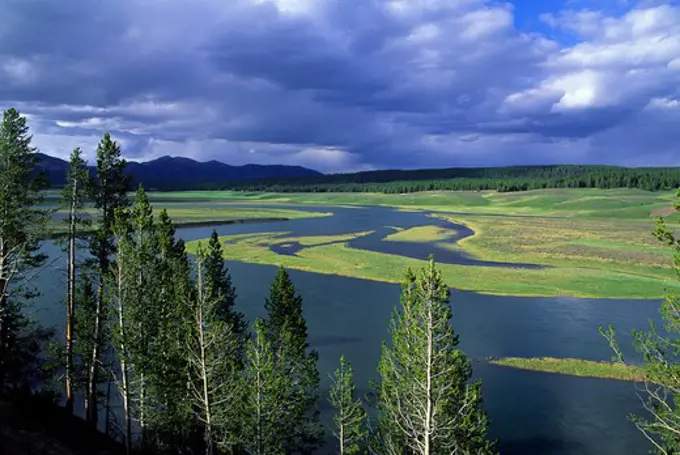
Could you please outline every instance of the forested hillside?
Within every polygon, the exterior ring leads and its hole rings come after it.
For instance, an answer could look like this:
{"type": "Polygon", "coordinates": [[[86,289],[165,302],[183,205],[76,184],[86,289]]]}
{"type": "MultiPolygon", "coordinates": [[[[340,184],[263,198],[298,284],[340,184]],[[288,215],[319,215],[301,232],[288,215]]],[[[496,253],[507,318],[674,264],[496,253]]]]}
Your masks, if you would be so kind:
{"type": "Polygon", "coordinates": [[[374,171],[346,174],[339,174],[290,179],[251,180],[247,182],[233,182],[221,189],[248,191],[289,192],[369,192],[402,193],[443,190],[495,190],[503,192],[550,188],[636,188],[653,191],[680,187],[680,168],[627,168],[610,166],[562,165],[547,166],[521,166],[490,168],[457,168],[407,171],[399,170],[374,171]]]}

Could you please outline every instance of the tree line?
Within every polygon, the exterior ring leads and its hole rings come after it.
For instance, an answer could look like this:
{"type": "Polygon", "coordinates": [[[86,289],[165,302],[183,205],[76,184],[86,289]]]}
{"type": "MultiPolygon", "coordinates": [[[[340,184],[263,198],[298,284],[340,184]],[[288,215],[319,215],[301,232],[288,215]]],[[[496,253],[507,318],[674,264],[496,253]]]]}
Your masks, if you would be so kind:
{"type": "Polygon", "coordinates": [[[428,191],[473,191],[492,190],[500,192],[511,192],[553,188],[598,188],[603,189],[626,188],[636,188],[649,191],[655,191],[673,189],[680,186],[680,168],[625,168],[610,166],[599,166],[560,165],[556,166],[523,166],[499,168],[487,168],[398,171],[376,171],[351,174],[338,174],[319,177],[232,182],[226,185],[209,185],[202,188],[258,192],[262,191],[275,192],[364,192],[398,194],[428,191]]]}
{"type": "MultiPolygon", "coordinates": [[[[83,415],[86,421],[122,442],[125,453],[212,454],[311,454],[327,441],[320,419],[320,376],[317,366],[318,354],[309,344],[302,299],[283,266],[278,271],[264,303],[267,316],[251,325],[236,308],[237,293],[224,260],[223,246],[216,232],[190,257],[166,211],[155,212],[141,184],[132,200],[127,196],[131,185],[119,145],[106,133],[96,148],[96,168],[91,176],[80,149],[73,150],[61,201],[67,233],[61,241],[65,249],[66,281],[63,296],[66,324],[62,340],[33,322],[26,311],[36,294],[30,281],[47,259],[40,249],[52,212],[43,208],[41,193],[48,183],[35,173],[36,155],[26,121],[15,109],[5,110],[0,127],[0,399],[7,400],[22,394],[37,394],[63,404],[69,414],[83,415]],[[83,212],[86,203],[92,205],[98,214],[90,219],[83,212]]],[[[400,304],[391,321],[391,342],[386,342],[370,395],[358,398],[351,363],[342,357],[327,399],[334,408],[338,454],[433,454],[438,453],[493,454],[497,444],[487,438],[488,421],[482,405],[481,384],[471,380],[471,363],[459,349],[450,323],[449,293],[433,260],[417,275],[407,270],[400,304]],[[376,410],[378,418],[368,419],[368,406],[376,410]]]]}

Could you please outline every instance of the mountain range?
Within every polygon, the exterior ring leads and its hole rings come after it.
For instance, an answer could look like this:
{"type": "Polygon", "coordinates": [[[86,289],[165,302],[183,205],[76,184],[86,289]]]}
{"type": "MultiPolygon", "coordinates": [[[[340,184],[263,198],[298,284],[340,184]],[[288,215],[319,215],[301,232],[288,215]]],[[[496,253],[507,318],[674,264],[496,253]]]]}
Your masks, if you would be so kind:
{"type": "MultiPolygon", "coordinates": [[[[247,164],[242,166],[233,166],[217,161],[200,162],[189,158],[164,156],[147,162],[128,161],[126,171],[132,176],[134,186],[141,182],[146,189],[166,190],[197,189],[220,186],[239,181],[256,180],[281,179],[323,176],[320,172],[300,166],[247,164]]],[[[38,153],[40,160],[37,168],[45,173],[51,186],[57,187],[65,185],[68,162],[64,160],[44,154],[38,153]]]]}

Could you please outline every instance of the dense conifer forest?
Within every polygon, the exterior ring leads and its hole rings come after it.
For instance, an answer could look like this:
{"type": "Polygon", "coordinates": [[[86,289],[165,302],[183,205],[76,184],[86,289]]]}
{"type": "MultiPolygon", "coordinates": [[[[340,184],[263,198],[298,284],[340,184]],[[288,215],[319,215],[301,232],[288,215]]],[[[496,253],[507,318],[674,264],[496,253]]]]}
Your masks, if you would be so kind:
{"type": "Polygon", "coordinates": [[[492,190],[503,192],[521,191],[550,188],[636,188],[651,191],[672,189],[680,186],[680,168],[627,168],[610,166],[562,165],[552,166],[522,166],[491,168],[459,168],[424,170],[396,170],[374,171],[346,174],[338,174],[292,179],[272,179],[255,181],[251,180],[231,183],[218,188],[245,191],[292,192],[358,192],[407,193],[425,191],[465,190],[469,191],[492,190]]]}

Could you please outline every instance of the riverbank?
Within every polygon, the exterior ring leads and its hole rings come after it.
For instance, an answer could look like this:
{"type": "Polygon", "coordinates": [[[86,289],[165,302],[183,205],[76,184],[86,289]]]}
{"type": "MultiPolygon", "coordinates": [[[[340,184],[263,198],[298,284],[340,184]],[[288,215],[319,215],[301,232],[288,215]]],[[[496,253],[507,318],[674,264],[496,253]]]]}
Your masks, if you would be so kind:
{"type": "Polygon", "coordinates": [[[491,364],[518,369],[551,373],[582,377],[588,377],[619,380],[624,381],[643,382],[645,379],[645,374],[642,367],[620,363],[606,362],[599,362],[581,359],[565,358],[552,358],[548,357],[540,358],[526,358],[509,357],[498,359],[490,359],[491,364]]]}
{"type": "MultiPolygon", "coordinates": [[[[566,296],[584,298],[649,299],[663,298],[668,287],[680,290],[680,286],[661,277],[638,275],[610,270],[568,267],[537,269],[524,269],[505,267],[472,266],[438,263],[446,283],[453,288],[488,294],[538,297],[553,296],[566,296]]],[[[294,269],[324,274],[360,278],[383,282],[398,283],[403,279],[403,271],[408,267],[419,268],[426,265],[426,261],[406,257],[394,254],[387,254],[348,247],[348,240],[370,234],[367,232],[356,232],[338,236],[313,236],[295,237],[283,232],[265,232],[254,234],[219,237],[225,244],[224,253],[227,260],[288,267],[294,269]],[[272,246],[297,243],[307,246],[293,255],[279,254],[272,250],[272,246]]],[[[198,241],[188,242],[187,247],[190,252],[195,252],[198,241]]]]}
{"type": "MultiPolygon", "coordinates": [[[[306,211],[289,209],[251,208],[235,207],[226,205],[217,207],[186,209],[188,208],[165,207],[161,204],[154,204],[154,210],[166,209],[176,228],[215,226],[234,224],[286,221],[295,219],[314,218],[332,216],[332,212],[324,212],[306,211]]],[[[65,212],[57,211],[48,228],[52,238],[62,237],[67,231],[66,225],[63,218],[65,212]]],[[[96,213],[91,209],[84,211],[90,215],[96,213]]],[[[86,228],[83,232],[89,232],[86,228]]]]}

